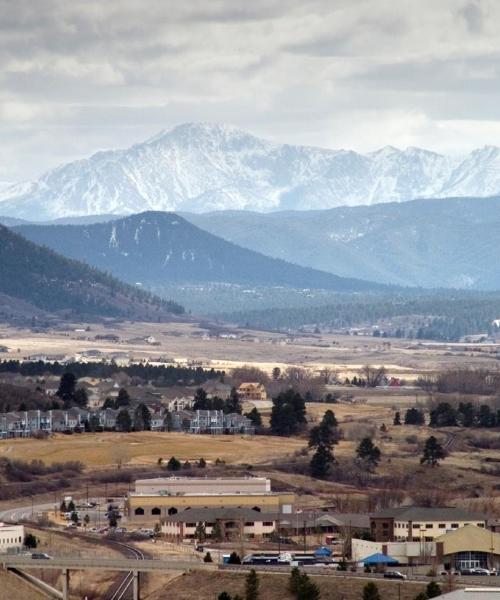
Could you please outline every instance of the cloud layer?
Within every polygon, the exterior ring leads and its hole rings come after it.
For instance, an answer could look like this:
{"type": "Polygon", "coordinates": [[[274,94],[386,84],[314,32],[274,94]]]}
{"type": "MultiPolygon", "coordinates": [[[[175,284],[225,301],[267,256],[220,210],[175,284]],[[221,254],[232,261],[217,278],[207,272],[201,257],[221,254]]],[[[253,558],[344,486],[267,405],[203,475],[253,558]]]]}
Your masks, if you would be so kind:
{"type": "Polygon", "coordinates": [[[197,120],[227,122],[280,141],[369,150],[387,144],[399,146],[418,145],[444,151],[461,152],[486,143],[500,143],[500,41],[496,30],[500,19],[500,4],[494,0],[350,0],[255,0],[251,3],[234,0],[140,0],[71,0],[0,0],[0,181],[29,179],[58,164],[104,148],[127,145],[181,122],[197,120]]]}

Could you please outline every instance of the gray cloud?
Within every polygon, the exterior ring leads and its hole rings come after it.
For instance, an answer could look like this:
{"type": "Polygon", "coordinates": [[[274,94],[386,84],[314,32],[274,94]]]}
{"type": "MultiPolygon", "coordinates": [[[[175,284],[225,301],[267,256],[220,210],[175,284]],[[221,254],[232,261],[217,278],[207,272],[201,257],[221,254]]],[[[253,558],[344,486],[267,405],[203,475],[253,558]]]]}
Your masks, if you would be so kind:
{"type": "Polygon", "coordinates": [[[172,0],[123,0],[112,2],[93,0],[0,0],[0,181],[32,178],[61,162],[88,155],[99,149],[128,145],[186,120],[224,121],[281,141],[370,150],[382,145],[421,145],[443,151],[462,151],[486,143],[500,143],[500,46],[495,25],[500,21],[500,7],[495,0],[402,0],[396,4],[391,0],[255,0],[251,3],[234,0],[192,0],[184,3],[172,0]]]}

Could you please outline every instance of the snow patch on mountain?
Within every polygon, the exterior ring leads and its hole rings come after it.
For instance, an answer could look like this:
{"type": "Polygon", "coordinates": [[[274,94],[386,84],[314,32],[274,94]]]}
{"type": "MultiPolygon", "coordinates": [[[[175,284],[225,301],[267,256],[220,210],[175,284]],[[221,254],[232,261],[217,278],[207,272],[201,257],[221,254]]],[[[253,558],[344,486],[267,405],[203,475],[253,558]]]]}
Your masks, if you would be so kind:
{"type": "Polygon", "coordinates": [[[127,149],[98,152],[87,159],[72,162],[47,172],[37,181],[0,188],[0,215],[38,220],[101,214],[131,214],[149,210],[202,212],[231,209],[241,209],[266,212],[282,209],[318,209],[414,199],[454,196],[489,196],[500,192],[500,148],[490,146],[476,150],[459,159],[412,147],[401,150],[388,145],[374,152],[363,154],[348,150],[335,150],[276,143],[262,139],[230,126],[205,123],[188,123],[160,133],[127,149]]]}

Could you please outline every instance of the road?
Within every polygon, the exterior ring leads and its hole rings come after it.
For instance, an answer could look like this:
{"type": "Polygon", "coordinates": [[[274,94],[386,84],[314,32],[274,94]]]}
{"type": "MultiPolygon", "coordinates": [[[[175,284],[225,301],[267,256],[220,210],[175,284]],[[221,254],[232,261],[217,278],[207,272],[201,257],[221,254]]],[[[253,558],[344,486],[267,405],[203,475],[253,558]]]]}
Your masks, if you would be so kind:
{"type": "Polygon", "coordinates": [[[45,504],[29,505],[6,510],[0,512],[0,521],[8,523],[9,522],[16,522],[22,520],[28,520],[32,518],[32,516],[36,516],[40,513],[54,509],[54,503],[47,503],[45,504]]]}

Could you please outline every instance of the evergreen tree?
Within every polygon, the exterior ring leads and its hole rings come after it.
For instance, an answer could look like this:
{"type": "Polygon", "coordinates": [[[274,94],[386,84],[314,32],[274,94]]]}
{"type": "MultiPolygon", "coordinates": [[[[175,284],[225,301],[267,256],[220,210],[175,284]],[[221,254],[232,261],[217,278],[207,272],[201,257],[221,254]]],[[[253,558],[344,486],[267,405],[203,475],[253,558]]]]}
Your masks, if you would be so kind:
{"type": "Polygon", "coordinates": [[[67,505],[67,512],[71,512],[75,511],[75,507],[76,508],[74,503],[71,499],[67,505]]]}
{"type": "Polygon", "coordinates": [[[242,414],[242,408],[240,400],[239,395],[235,387],[231,389],[230,395],[228,399],[225,404],[225,412],[230,413],[235,413],[242,414]]]}
{"type": "Polygon", "coordinates": [[[236,552],[233,551],[230,555],[228,560],[228,564],[241,564],[241,560],[239,556],[236,552]]]}
{"type": "Polygon", "coordinates": [[[169,460],[167,464],[167,469],[171,471],[177,471],[181,469],[181,465],[180,461],[176,458],[172,456],[169,460]]]}
{"type": "Polygon", "coordinates": [[[65,513],[68,512],[67,506],[65,500],[63,500],[60,505],[60,511],[61,513],[65,513]]]}
{"type": "Polygon", "coordinates": [[[259,596],[259,579],[257,574],[255,570],[251,568],[251,570],[246,577],[245,584],[245,600],[258,600],[259,596]]]}
{"type": "Polygon", "coordinates": [[[203,559],[204,563],[212,563],[213,561],[212,556],[211,558],[211,553],[208,551],[207,551],[203,559]]]}
{"type": "Polygon", "coordinates": [[[197,464],[198,468],[206,468],[206,462],[204,458],[200,458],[197,464]]]}
{"type": "Polygon", "coordinates": [[[429,423],[431,427],[452,427],[457,425],[457,411],[452,407],[450,403],[446,402],[441,402],[443,403],[438,404],[436,408],[430,411],[430,423],[429,423]]]}
{"type": "Polygon", "coordinates": [[[79,518],[77,512],[75,511],[74,510],[71,514],[70,518],[72,522],[76,524],[77,523],[79,522],[79,518]]]}
{"type": "Polygon", "coordinates": [[[255,406],[247,413],[245,413],[245,416],[250,419],[255,427],[257,428],[262,426],[262,419],[261,415],[255,406]]]}
{"type": "Polygon", "coordinates": [[[362,595],[363,600],[382,600],[379,592],[378,587],[374,582],[368,582],[363,589],[363,597],[362,595]]]}
{"type": "Polygon", "coordinates": [[[137,407],[134,412],[134,431],[145,431],[151,429],[151,415],[149,410],[145,404],[141,402],[137,407]]]}
{"type": "Polygon", "coordinates": [[[405,425],[415,425],[419,426],[425,424],[425,417],[423,411],[413,407],[406,410],[404,421],[405,425]]]}
{"type": "Polygon", "coordinates": [[[129,394],[126,389],[122,388],[120,388],[118,394],[115,405],[117,409],[118,408],[131,405],[130,404],[130,398],[129,394]]]}
{"type": "Polygon", "coordinates": [[[86,407],[88,404],[88,396],[87,392],[85,388],[77,388],[73,396],[73,403],[78,406],[81,407],[86,407]]]}
{"type": "Polygon", "coordinates": [[[313,478],[324,479],[327,475],[330,467],[335,461],[333,454],[329,446],[320,443],[310,461],[310,471],[313,478]]]}
{"type": "Polygon", "coordinates": [[[222,534],[222,530],[219,521],[215,521],[214,525],[213,525],[211,533],[211,537],[214,541],[221,542],[223,538],[222,534]]]}
{"type": "Polygon", "coordinates": [[[209,408],[208,403],[209,405],[207,394],[203,388],[198,388],[195,393],[194,399],[193,410],[208,410],[209,408]]]}
{"type": "Polygon", "coordinates": [[[396,412],[394,416],[393,425],[397,426],[401,425],[401,421],[400,412],[396,412]]]}
{"type": "Polygon", "coordinates": [[[204,523],[200,522],[197,525],[195,532],[195,536],[197,540],[200,544],[204,542],[206,538],[206,531],[204,523]]]}
{"type": "Polygon", "coordinates": [[[426,590],[426,597],[429,599],[433,598],[438,597],[441,595],[441,590],[440,586],[436,582],[432,581],[428,583],[426,590]]]}
{"type": "Polygon", "coordinates": [[[274,381],[278,381],[280,379],[281,375],[281,369],[278,367],[274,367],[272,371],[272,378],[274,381]]]}
{"type": "Polygon", "coordinates": [[[172,431],[173,427],[173,424],[172,415],[170,411],[168,411],[165,416],[163,426],[164,426],[164,430],[168,432],[172,431]]]}
{"type": "Polygon", "coordinates": [[[299,590],[301,579],[301,573],[298,567],[293,567],[291,571],[289,582],[289,590],[292,594],[296,595],[299,590]]]}
{"type": "Polygon", "coordinates": [[[288,436],[297,433],[306,424],[306,412],[304,400],[300,394],[292,389],[280,393],[277,397],[273,399],[273,405],[271,413],[271,430],[275,435],[288,436]]]}
{"type": "Polygon", "coordinates": [[[61,377],[58,389],[56,395],[62,399],[65,404],[69,404],[73,401],[76,387],[77,379],[75,375],[70,372],[65,372],[61,377]]]}
{"type": "Polygon", "coordinates": [[[367,465],[369,469],[373,469],[377,466],[380,461],[381,457],[381,453],[379,448],[373,444],[372,440],[368,437],[366,437],[361,440],[356,450],[357,457],[367,465]]]}
{"type": "Polygon", "coordinates": [[[132,429],[132,420],[130,416],[129,411],[125,409],[121,409],[118,414],[116,418],[116,427],[118,431],[125,432],[130,432],[132,429]]]}
{"type": "Polygon", "coordinates": [[[231,596],[225,591],[223,591],[217,596],[218,600],[233,600],[231,596]]]}
{"type": "Polygon", "coordinates": [[[34,549],[38,546],[38,542],[36,538],[33,534],[29,533],[27,533],[24,538],[24,546],[27,548],[34,549]]]}
{"type": "Polygon", "coordinates": [[[420,460],[420,464],[427,464],[433,467],[438,466],[439,461],[446,458],[446,452],[438,441],[434,436],[430,436],[426,441],[424,447],[423,454],[420,460]]]}
{"type": "Polygon", "coordinates": [[[84,526],[87,527],[90,522],[90,516],[87,514],[85,514],[83,521],[84,522],[84,526]]]}

